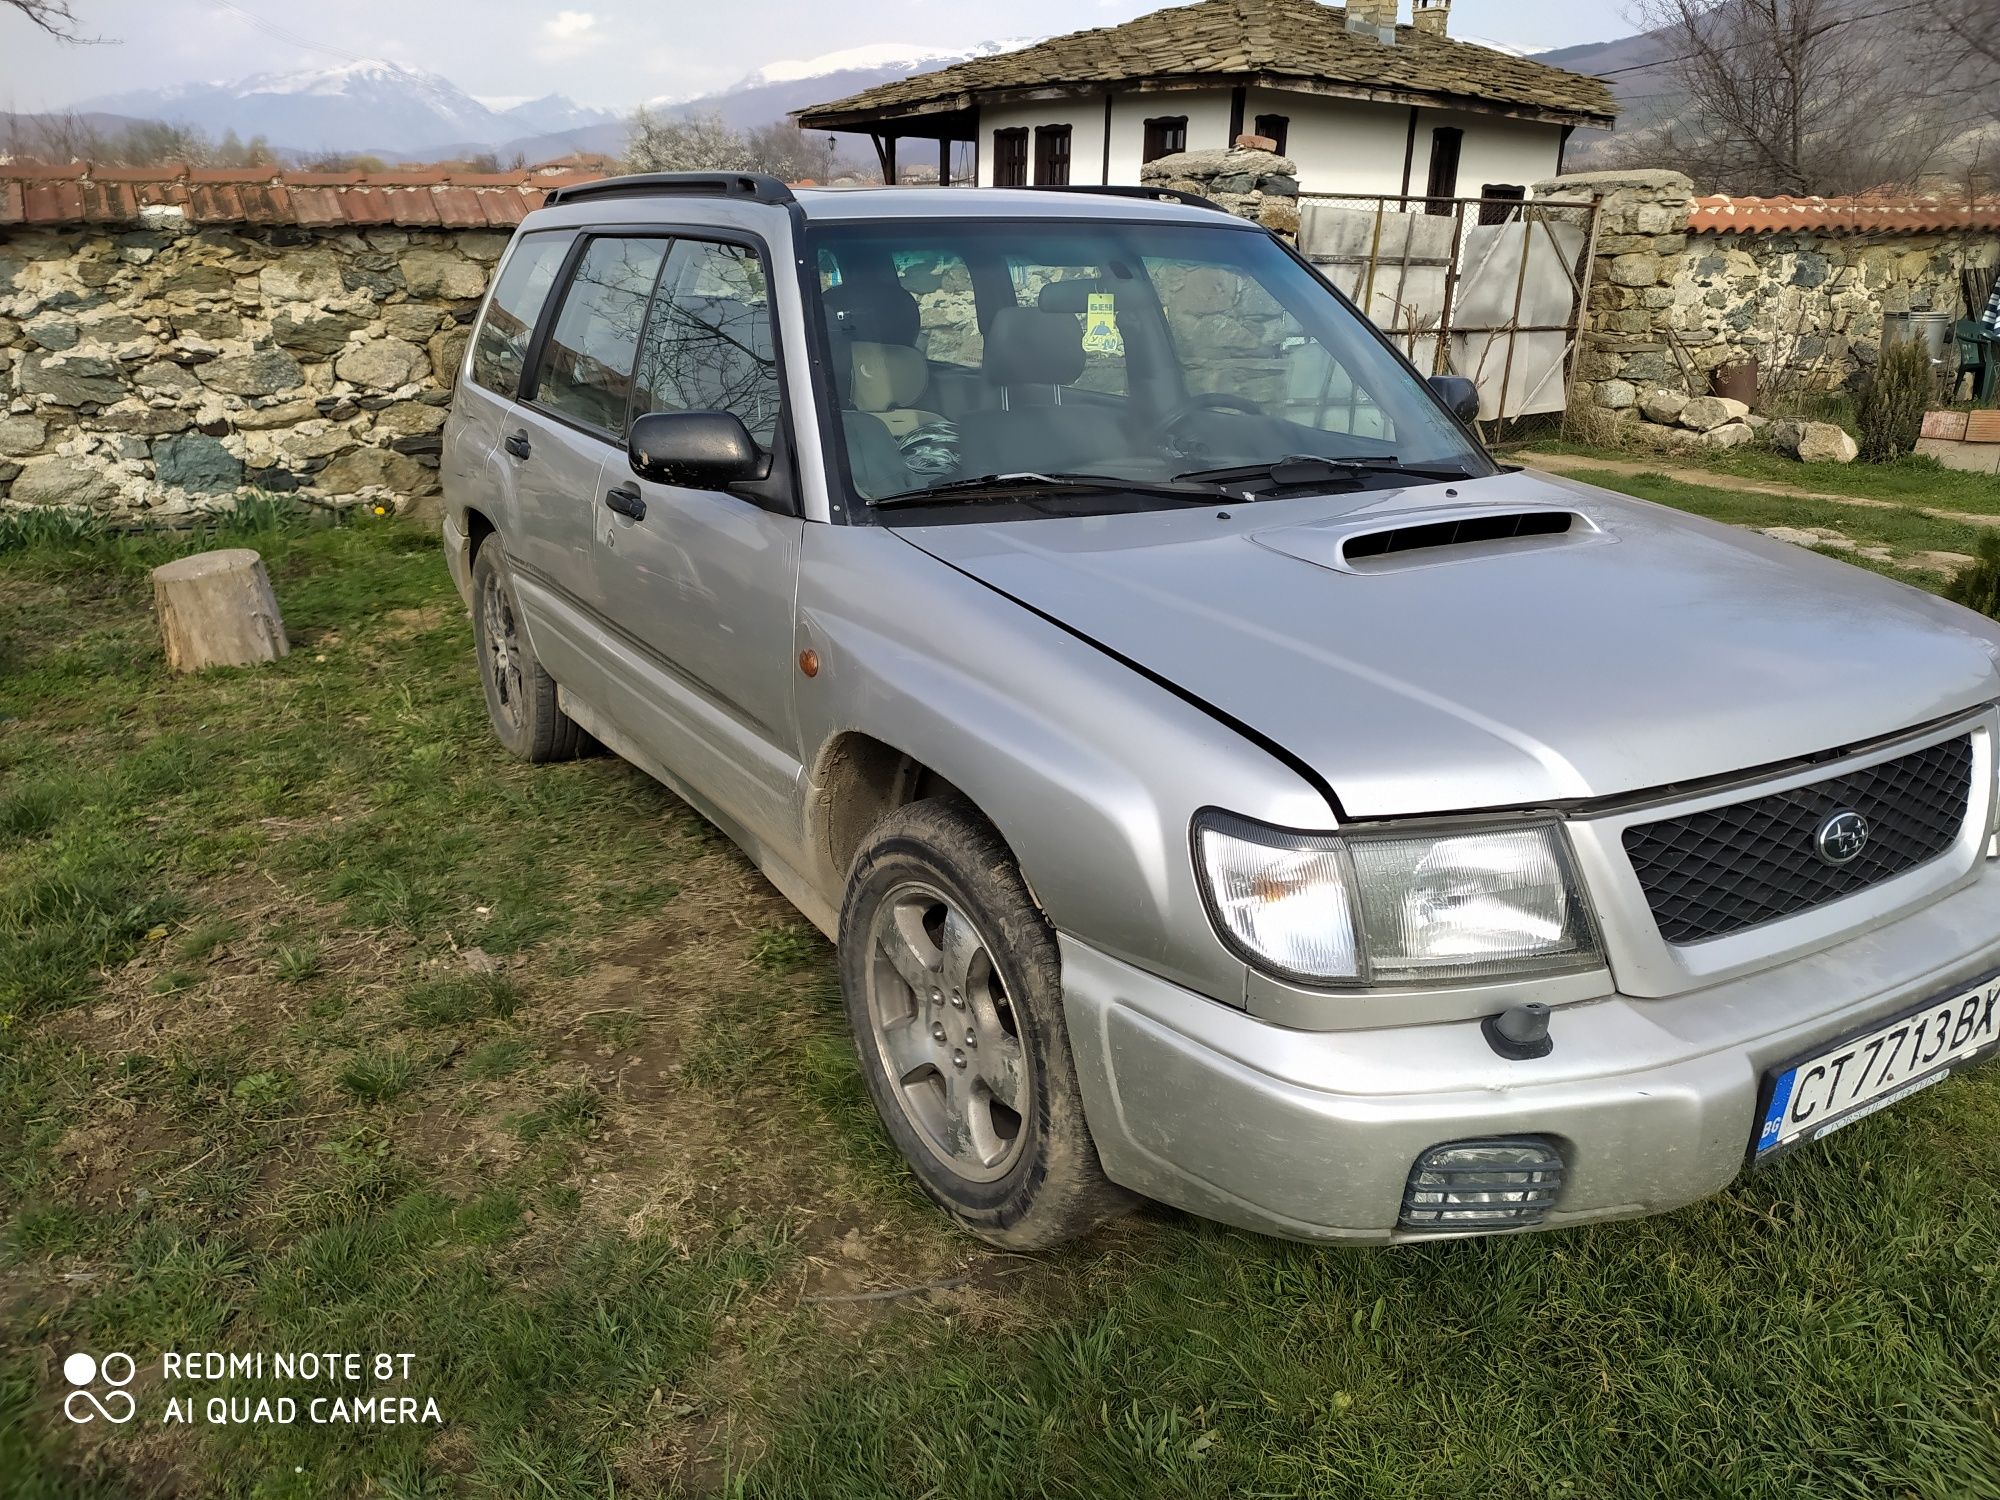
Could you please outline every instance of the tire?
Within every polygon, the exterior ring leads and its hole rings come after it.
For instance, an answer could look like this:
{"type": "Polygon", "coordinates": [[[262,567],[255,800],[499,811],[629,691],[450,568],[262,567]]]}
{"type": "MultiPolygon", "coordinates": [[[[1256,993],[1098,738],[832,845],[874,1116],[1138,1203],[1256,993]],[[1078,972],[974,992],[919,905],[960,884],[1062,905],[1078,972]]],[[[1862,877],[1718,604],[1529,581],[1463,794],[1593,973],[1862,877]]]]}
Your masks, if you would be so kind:
{"type": "Polygon", "coordinates": [[[588,743],[584,731],[557,706],[557,684],[540,665],[521,623],[511,576],[498,537],[489,537],[475,555],[472,571],[473,618],[476,649],[489,719],[498,740],[511,755],[535,764],[576,758],[588,743]]]}
{"type": "Polygon", "coordinates": [[[1011,854],[992,827],[961,803],[929,799],[897,809],[872,830],[852,866],[841,916],[839,958],[844,997],[864,1076],[882,1123],[926,1193],[964,1226],[989,1243],[1017,1250],[1043,1249],[1085,1233],[1135,1201],[1105,1177],[1086,1122],[1062,1010],[1060,959],[1052,928],[1031,898],[1011,854]]]}

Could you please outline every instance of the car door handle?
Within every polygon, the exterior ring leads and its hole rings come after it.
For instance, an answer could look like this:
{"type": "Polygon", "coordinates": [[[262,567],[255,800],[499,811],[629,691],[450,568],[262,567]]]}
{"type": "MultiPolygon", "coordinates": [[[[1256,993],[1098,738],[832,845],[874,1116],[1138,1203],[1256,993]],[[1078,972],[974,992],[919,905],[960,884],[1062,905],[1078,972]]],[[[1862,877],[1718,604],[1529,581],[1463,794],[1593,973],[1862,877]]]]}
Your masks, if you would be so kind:
{"type": "Polygon", "coordinates": [[[522,432],[517,432],[505,437],[504,444],[506,451],[516,458],[524,460],[531,456],[532,449],[528,436],[522,432]]]}
{"type": "Polygon", "coordinates": [[[610,489],[605,496],[605,504],[612,511],[636,521],[643,520],[646,514],[646,505],[637,484],[625,483],[610,489]]]}

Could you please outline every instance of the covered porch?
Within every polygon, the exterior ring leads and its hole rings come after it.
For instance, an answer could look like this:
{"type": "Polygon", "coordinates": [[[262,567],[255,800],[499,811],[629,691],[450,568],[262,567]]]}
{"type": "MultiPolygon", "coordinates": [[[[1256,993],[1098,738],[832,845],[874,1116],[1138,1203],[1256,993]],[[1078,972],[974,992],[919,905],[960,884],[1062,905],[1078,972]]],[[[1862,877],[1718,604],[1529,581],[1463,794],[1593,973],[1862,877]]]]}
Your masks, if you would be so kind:
{"type": "Polygon", "coordinates": [[[795,115],[803,131],[866,134],[874,147],[885,184],[896,186],[910,167],[936,164],[940,186],[978,181],[978,108],[967,98],[961,97],[931,106],[897,111],[808,110],[795,115]],[[966,148],[964,164],[955,172],[954,163],[961,147],[966,148]]]}

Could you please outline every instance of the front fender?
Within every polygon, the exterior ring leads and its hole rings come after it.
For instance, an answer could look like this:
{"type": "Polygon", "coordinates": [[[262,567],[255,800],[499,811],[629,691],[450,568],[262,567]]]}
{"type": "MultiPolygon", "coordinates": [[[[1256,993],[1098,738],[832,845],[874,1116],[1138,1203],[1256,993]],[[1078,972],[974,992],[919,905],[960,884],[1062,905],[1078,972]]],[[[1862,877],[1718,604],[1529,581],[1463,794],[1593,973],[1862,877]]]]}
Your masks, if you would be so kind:
{"type": "Polygon", "coordinates": [[[802,641],[820,655],[820,672],[798,686],[802,743],[822,748],[845,732],[860,731],[915,758],[962,790],[998,828],[1058,930],[1235,1006],[1244,1004],[1245,968],[1216,938],[1202,908],[1189,846],[1190,820],[1202,807],[1218,805],[1286,827],[1331,828],[1333,810],[1302,777],[1210,714],[1150,681],[1115,659],[880,527],[807,527],[798,592],[802,641]]]}

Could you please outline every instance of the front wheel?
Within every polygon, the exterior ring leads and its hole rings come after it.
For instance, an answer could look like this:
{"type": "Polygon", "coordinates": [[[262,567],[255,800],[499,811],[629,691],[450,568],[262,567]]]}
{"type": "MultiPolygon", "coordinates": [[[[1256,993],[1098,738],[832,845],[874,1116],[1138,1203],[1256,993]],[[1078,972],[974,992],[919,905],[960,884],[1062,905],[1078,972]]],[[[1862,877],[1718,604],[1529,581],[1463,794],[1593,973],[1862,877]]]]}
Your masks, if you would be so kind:
{"type": "Polygon", "coordinates": [[[968,809],[946,801],[924,801],[897,810],[876,827],[856,858],[842,911],[839,948],[843,992],[865,1079],[882,1121],[927,1194],[983,1240],[1014,1249],[1039,1249],[1073,1238],[1130,1205],[1130,1197],[1104,1177],[1085,1119],[1061,1008],[1060,960],[1054,936],[997,833],[968,809]]]}

